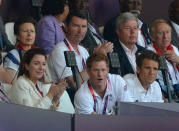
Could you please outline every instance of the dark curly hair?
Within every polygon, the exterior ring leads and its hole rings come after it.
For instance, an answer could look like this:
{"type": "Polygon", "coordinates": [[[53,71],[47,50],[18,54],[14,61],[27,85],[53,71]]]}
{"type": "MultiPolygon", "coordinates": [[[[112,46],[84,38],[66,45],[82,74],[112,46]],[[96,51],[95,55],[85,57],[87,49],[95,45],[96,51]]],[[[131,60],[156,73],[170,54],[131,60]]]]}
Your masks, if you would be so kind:
{"type": "Polygon", "coordinates": [[[67,0],[44,0],[42,7],[42,14],[45,15],[53,15],[53,16],[58,14],[62,14],[64,11],[65,4],[66,6],[68,4],[67,0]]]}
{"type": "Polygon", "coordinates": [[[17,35],[18,35],[20,30],[20,26],[25,23],[32,23],[34,25],[35,29],[36,32],[36,26],[37,22],[34,18],[27,16],[23,16],[25,17],[21,17],[16,20],[14,26],[14,34],[17,35]]]}

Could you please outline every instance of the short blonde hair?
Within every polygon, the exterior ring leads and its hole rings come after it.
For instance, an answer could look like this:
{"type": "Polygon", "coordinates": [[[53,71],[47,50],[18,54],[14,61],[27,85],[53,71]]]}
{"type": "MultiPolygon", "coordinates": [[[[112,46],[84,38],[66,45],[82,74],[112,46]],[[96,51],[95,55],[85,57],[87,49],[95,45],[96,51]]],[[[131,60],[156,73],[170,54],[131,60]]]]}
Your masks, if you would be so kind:
{"type": "Polygon", "coordinates": [[[156,25],[157,25],[161,23],[164,23],[168,25],[171,31],[171,28],[169,24],[168,24],[166,20],[162,19],[158,19],[154,20],[150,26],[149,32],[152,37],[154,33],[155,35],[156,31],[155,29],[156,25]]]}

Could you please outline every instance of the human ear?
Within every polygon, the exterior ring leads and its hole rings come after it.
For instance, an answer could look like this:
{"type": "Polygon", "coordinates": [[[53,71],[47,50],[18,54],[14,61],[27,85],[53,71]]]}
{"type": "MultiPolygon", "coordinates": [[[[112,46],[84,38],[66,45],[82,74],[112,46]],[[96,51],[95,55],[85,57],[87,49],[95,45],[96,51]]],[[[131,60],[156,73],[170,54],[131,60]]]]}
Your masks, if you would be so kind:
{"type": "Polygon", "coordinates": [[[140,72],[140,67],[137,66],[136,69],[138,75],[140,72]]]}
{"type": "Polygon", "coordinates": [[[29,71],[29,65],[25,64],[25,69],[29,71]]]}

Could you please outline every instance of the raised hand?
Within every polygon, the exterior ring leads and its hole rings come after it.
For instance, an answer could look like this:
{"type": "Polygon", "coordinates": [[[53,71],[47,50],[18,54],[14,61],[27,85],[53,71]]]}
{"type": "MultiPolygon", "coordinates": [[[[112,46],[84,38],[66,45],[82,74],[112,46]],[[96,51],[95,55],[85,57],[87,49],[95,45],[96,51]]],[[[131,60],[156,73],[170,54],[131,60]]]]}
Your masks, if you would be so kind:
{"type": "Polygon", "coordinates": [[[94,50],[95,53],[101,53],[106,54],[110,52],[113,52],[113,46],[114,48],[113,43],[105,41],[106,42],[104,42],[100,45],[97,46],[94,50]]]}
{"type": "Polygon", "coordinates": [[[172,50],[167,50],[167,52],[166,50],[164,54],[167,60],[172,61],[172,62],[177,64],[178,66],[179,62],[179,56],[177,56],[175,52],[172,50]]]}
{"type": "Polygon", "coordinates": [[[63,93],[66,89],[67,88],[67,84],[65,79],[60,79],[62,80],[59,80],[58,84],[55,84],[55,82],[52,84],[50,88],[48,93],[47,94],[47,95],[52,101],[52,98],[54,102],[54,99],[56,103],[57,98],[55,97],[59,97],[60,98],[63,93]]]}

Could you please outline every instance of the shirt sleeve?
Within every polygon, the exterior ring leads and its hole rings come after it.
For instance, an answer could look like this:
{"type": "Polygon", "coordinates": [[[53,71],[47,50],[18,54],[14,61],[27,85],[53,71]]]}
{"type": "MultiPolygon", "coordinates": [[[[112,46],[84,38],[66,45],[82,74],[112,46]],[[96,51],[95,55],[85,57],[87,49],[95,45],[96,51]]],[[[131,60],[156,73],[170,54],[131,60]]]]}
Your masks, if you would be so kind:
{"type": "Polygon", "coordinates": [[[128,87],[126,83],[123,78],[118,75],[114,75],[116,76],[115,82],[116,81],[115,85],[116,84],[115,86],[117,87],[117,91],[115,91],[119,93],[115,96],[117,96],[117,101],[128,102],[133,102],[133,100],[128,90],[128,87]]]}
{"type": "Polygon", "coordinates": [[[18,104],[34,107],[46,109],[50,109],[52,107],[52,103],[50,99],[46,96],[45,96],[41,98],[38,96],[37,95],[37,94],[33,89],[26,81],[21,79],[22,80],[17,80],[16,82],[11,89],[9,93],[9,95],[13,103],[18,104]]]}
{"type": "Polygon", "coordinates": [[[11,51],[5,56],[3,65],[5,68],[9,68],[14,70],[17,71],[18,71],[20,61],[19,54],[17,50],[13,50],[11,51]]]}
{"type": "Polygon", "coordinates": [[[155,81],[155,88],[154,86],[155,92],[154,91],[155,97],[155,102],[162,102],[163,104],[164,100],[161,98],[163,98],[162,95],[161,89],[158,83],[158,82],[155,81]]]}
{"type": "Polygon", "coordinates": [[[47,54],[49,54],[53,48],[56,43],[55,38],[56,35],[55,32],[56,34],[55,30],[55,26],[52,21],[48,20],[50,21],[45,20],[44,21],[40,21],[40,23],[38,25],[37,30],[38,28],[37,32],[37,36],[36,34],[37,38],[35,39],[37,39],[36,43],[40,48],[44,49],[47,54]]]}
{"type": "Polygon", "coordinates": [[[75,112],[78,114],[90,114],[95,111],[93,109],[94,103],[92,96],[89,96],[86,91],[84,92],[83,90],[79,89],[75,95],[74,103],[75,105],[75,112]]]}
{"type": "Polygon", "coordinates": [[[53,49],[52,55],[50,57],[49,61],[52,61],[50,62],[51,66],[49,67],[53,67],[55,72],[56,73],[58,78],[57,80],[61,79],[62,78],[69,77],[67,76],[72,76],[72,73],[71,68],[66,66],[66,63],[64,54],[64,50],[63,48],[65,47],[57,47],[54,51],[53,49]]]}

